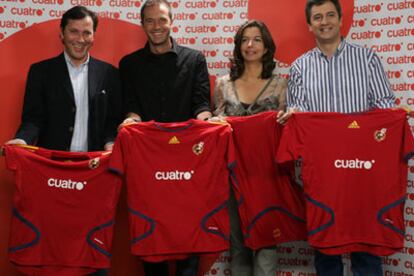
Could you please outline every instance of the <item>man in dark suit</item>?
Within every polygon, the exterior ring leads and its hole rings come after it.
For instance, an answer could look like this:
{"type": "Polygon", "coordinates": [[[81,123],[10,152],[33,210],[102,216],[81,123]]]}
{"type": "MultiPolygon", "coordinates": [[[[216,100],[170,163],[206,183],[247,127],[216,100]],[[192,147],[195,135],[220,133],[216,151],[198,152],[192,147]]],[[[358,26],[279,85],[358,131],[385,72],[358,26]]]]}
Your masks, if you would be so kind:
{"type": "Polygon", "coordinates": [[[121,99],[119,78],[117,69],[108,63],[95,59],[89,55],[89,49],[93,46],[94,36],[98,22],[97,15],[83,6],[75,6],[64,13],[60,23],[61,31],[60,35],[64,48],[64,52],[58,56],[32,65],[29,72],[26,87],[22,117],[22,121],[14,139],[7,142],[7,144],[29,144],[51,149],[70,151],[80,151],[111,150],[121,116],[121,99]]]}

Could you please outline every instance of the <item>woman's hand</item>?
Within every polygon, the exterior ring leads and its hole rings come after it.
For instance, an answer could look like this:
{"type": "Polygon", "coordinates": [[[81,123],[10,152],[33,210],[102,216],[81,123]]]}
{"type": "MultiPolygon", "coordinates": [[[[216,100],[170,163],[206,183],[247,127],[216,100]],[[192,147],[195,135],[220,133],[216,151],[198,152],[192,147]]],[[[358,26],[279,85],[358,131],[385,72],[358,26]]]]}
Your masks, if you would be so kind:
{"type": "Polygon", "coordinates": [[[298,109],[294,108],[290,108],[290,109],[286,111],[280,110],[277,115],[277,122],[283,125],[285,125],[290,117],[293,113],[298,112],[298,109]]]}

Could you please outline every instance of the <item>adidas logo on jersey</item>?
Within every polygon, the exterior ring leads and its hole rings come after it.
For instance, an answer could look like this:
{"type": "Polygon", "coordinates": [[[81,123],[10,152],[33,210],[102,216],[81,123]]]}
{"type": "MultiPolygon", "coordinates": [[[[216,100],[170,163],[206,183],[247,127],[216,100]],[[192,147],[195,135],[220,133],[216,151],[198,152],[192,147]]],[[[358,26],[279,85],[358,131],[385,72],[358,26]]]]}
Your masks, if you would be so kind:
{"type": "Polygon", "coordinates": [[[165,172],[157,171],[155,174],[155,179],[158,180],[191,180],[192,176],[194,173],[194,171],[188,171],[184,172],[178,171],[169,171],[165,172]]]}
{"type": "Polygon", "coordinates": [[[367,161],[357,159],[351,160],[341,160],[339,159],[334,161],[334,165],[336,168],[343,169],[361,169],[370,170],[375,162],[375,160],[367,161]]]}
{"type": "Polygon", "coordinates": [[[360,127],[357,122],[358,121],[354,121],[348,125],[348,128],[351,129],[359,129],[360,127]]]}
{"type": "Polygon", "coordinates": [[[68,179],[70,180],[64,180],[52,178],[51,178],[47,180],[48,186],[58,188],[64,189],[68,189],[72,190],[74,189],[79,190],[83,190],[85,186],[87,183],[86,181],[82,182],[78,182],[68,179]]]}
{"type": "Polygon", "coordinates": [[[180,144],[180,142],[176,136],[174,136],[169,140],[168,144],[180,144]]]}

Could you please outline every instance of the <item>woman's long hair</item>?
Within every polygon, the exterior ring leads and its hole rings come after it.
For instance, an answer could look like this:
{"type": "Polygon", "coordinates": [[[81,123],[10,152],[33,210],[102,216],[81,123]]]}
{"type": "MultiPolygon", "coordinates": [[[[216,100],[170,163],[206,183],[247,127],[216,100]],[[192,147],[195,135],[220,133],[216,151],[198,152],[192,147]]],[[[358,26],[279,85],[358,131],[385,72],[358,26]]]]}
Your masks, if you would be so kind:
{"type": "Polygon", "coordinates": [[[267,51],[262,58],[262,62],[263,66],[261,76],[262,79],[267,79],[271,77],[275,66],[275,62],[273,59],[276,49],[276,47],[270,32],[267,27],[263,22],[256,20],[250,20],[241,25],[236,34],[234,40],[235,46],[233,52],[233,57],[229,60],[231,61],[230,78],[233,81],[241,77],[245,69],[243,57],[241,53],[241,47],[243,34],[246,29],[252,27],[256,27],[260,30],[262,37],[264,46],[267,51]]]}

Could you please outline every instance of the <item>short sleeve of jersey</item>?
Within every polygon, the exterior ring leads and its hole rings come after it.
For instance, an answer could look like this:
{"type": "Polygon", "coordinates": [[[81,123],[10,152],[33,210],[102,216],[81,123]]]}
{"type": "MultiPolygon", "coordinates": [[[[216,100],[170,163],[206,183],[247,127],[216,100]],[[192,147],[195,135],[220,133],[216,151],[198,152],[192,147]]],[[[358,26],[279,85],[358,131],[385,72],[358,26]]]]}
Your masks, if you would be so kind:
{"type": "Polygon", "coordinates": [[[405,123],[404,136],[404,145],[403,152],[405,160],[407,160],[407,161],[414,156],[414,138],[409,124],[407,120],[405,123]]]}
{"type": "Polygon", "coordinates": [[[233,139],[232,134],[232,129],[229,125],[228,128],[229,130],[225,132],[225,133],[227,137],[222,137],[225,138],[228,140],[227,153],[227,160],[228,168],[230,169],[234,168],[236,162],[235,161],[235,151],[233,139]]]}
{"type": "Polygon", "coordinates": [[[298,159],[302,152],[304,143],[303,142],[303,137],[299,134],[299,130],[297,127],[297,118],[294,113],[286,125],[283,129],[280,142],[278,148],[277,147],[276,160],[279,164],[280,163],[298,159]]]}
{"type": "Polygon", "coordinates": [[[272,118],[272,131],[273,129],[275,147],[273,149],[273,155],[275,160],[277,160],[279,144],[280,144],[283,132],[283,126],[279,123],[277,121],[276,115],[273,120],[272,118]]]}
{"type": "Polygon", "coordinates": [[[15,146],[5,145],[4,147],[5,159],[6,167],[10,170],[14,171],[18,169],[18,162],[17,158],[18,156],[16,153],[16,148],[15,146]]]}
{"type": "Polygon", "coordinates": [[[124,174],[126,167],[125,168],[126,156],[125,154],[128,150],[128,146],[125,142],[125,138],[128,134],[128,132],[127,127],[123,127],[119,132],[114,144],[113,150],[111,156],[109,163],[109,170],[116,173],[120,175],[124,175],[124,174]]]}

